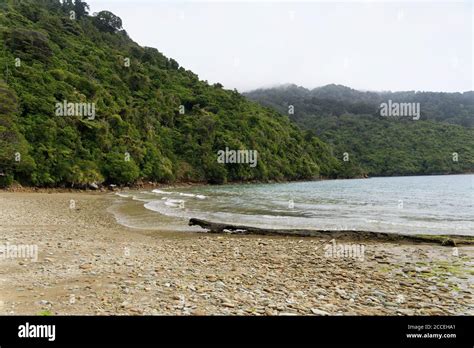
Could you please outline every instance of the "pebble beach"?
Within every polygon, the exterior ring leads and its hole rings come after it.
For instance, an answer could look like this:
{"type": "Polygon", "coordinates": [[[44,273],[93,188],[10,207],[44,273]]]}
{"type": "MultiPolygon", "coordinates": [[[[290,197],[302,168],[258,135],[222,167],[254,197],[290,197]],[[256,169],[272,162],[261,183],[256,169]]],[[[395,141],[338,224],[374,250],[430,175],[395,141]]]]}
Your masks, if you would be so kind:
{"type": "Polygon", "coordinates": [[[5,315],[300,315],[474,315],[474,246],[449,247],[422,243],[396,243],[372,241],[361,242],[348,239],[282,237],[276,236],[215,235],[202,232],[162,232],[131,229],[118,224],[107,210],[113,202],[113,194],[70,192],[58,193],[0,192],[0,246],[37,245],[36,260],[3,254],[0,258],[0,314],[5,315]],[[328,253],[329,247],[358,245],[359,255],[328,253]]]}

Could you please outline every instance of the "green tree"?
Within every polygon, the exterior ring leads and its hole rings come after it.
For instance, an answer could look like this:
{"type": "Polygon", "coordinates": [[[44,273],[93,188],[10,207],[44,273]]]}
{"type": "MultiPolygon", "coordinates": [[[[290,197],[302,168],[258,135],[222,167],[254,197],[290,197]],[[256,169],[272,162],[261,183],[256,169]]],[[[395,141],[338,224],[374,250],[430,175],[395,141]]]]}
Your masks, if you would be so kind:
{"type": "Polygon", "coordinates": [[[97,27],[99,30],[111,33],[114,33],[120,30],[122,30],[122,21],[119,17],[108,11],[100,11],[94,18],[94,23],[97,27]]]}
{"type": "Polygon", "coordinates": [[[118,153],[109,153],[105,158],[105,162],[103,166],[103,171],[105,175],[110,183],[119,184],[129,184],[134,182],[139,177],[140,173],[139,167],[137,166],[132,158],[128,159],[128,156],[118,153]]]}

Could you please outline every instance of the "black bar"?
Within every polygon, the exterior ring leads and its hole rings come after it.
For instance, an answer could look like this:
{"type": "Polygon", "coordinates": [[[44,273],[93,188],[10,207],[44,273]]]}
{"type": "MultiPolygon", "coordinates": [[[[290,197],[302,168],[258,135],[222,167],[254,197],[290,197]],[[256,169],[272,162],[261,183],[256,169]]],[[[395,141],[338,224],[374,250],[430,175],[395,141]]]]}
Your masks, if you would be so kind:
{"type": "Polygon", "coordinates": [[[364,345],[425,346],[474,347],[474,317],[349,317],[345,316],[329,317],[155,317],[69,317],[57,316],[45,317],[23,316],[0,316],[0,348],[29,345],[37,343],[55,346],[62,345],[131,345],[135,346],[179,344],[183,345],[240,344],[250,345],[281,344],[290,346],[306,344],[343,345],[364,345]],[[27,323],[37,325],[55,325],[55,340],[50,342],[47,338],[19,338],[19,327],[27,323]],[[408,338],[407,334],[456,335],[456,337],[436,337],[408,338]]]}

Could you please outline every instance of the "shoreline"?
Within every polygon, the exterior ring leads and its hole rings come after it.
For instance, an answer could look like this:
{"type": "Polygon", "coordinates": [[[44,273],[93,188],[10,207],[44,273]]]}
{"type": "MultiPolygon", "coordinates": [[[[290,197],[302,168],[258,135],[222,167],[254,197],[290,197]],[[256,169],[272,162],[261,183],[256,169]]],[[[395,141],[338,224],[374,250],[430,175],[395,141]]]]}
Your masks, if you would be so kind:
{"type": "Polygon", "coordinates": [[[315,237],[302,238],[298,237],[213,234],[209,233],[140,231],[119,225],[107,210],[114,198],[105,194],[71,192],[61,193],[0,193],[0,244],[34,244],[38,246],[38,262],[21,259],[0,260],[0,314],[57,315],[474,315],[474,271],[474,246],[456,247],[457,256],[453,255],[454,249],[426,243],[409,244],[392,242],[361,241],[352,239],[315,237]],[[327,254],[333,247],[357,246],[354,255],[327,254]],[[75,210],[68,206],[71,199],[75,200],[75,210]]]}
{"type": "MultiPolygon", "coordinates": [[[[218,223],[191,218],[188,226],[197,225],[192,223],[193,220],[201,221],[205,224],[212,225],[218,229],[207,233],[228,233],[221,230],[226,229],[248,230],[248,233],[236,232],[228,232],[232,234],[277,235],[300,237],[313,237],[332,236],[339,238],[358,240],[372,240],[382,242],[425,243],[439,244],[444,246],[469,245],[474,245],[474,236],[459,234],[422,234],[418,233],[408,234],[397,232],[383,232],[372,230],[330,230],[310,229],[288,228],[283,229],[279,228],[266,229],[253,226],[236,226],[223,223],[218,223]]],[[[151,189],[173,189],[186,188],[200,186],[212,186],[211,184],[187,182],[178,184],[162,184],[152,183],[138,187],[129,187],[113,190],[99,190],[67,188],[50,188],[22,187],[18,190],[0,189],[0,194],[5,193],[23,193],[42,194],[73,193],[96,195],[105,195],[123,191],[127,191],[151,189]]],[[[235,182],[228,185],[238,185],[242,184],[246,185],[259,184],[264,183],[239,183],[235,182]]],[[[145,229],[124,226],[117,222],[120,226],[134,230],[143,230],[145,229]]],[[[307,182],[305,180],[297,182],[307,182]]]]}
{"type": "Polygon", "coordinates": [[[47,187],[25,186],[18,184],[7,187],[1,187],[0,192],[22,192],[31,193],[35,192],[40,193],[48,193],[81,192],[87,193],[102,192],[114,192],[122,190],[133,190],[157,188],[182,188],[200,186],[244,185],[274,184],[323,181],[342,180],[355,180],[376,178],[409,177],[436,176],[467,175],[474,175],[474,171],[461,173],[423,174],[418,175],[410,174],[409,175],[365,176],[350,178],[336,178],[322,177],[310,179],[289,180],[247,181],[231,181],[221,184],[211,184],[206,181],[201,182],[197,181],[191,181],[171,183],[149,182],[142,182],[119,186],[114,189],[110,189],[106,186],[102,186],[98,189],[84,188],[60,187],[47,187]]]}
{"type": "MultiPolygon", "coordinates": [[[[443,246],[474,245],[474,236],[462,234],[428,234],[418,233],[408,234],[397,232],[382,232],[374,230],[331,230],[309,229],[290,228],[282,229],[278,228],[266,229],[253,226],[235,226],[224,223],[218,223],[191,218],[189,224],[192,227],[192,220],[199,220],[211,225],[219,226],[218,231],[209,231],[208,233],[269,235],[278,235],[300,237],[311,237],[332,236],[339,238],[358,240],[373,240],[381,242],[416,243],[426,243],[439,244],[443,246]],[[222,232],[223,228],[249,230],[249,233],[229,232],[222,232]]],[[[161,184],[152,182],[136,187],[125,187],[112,190],[103,188],[98,190],[90,189],[66,188],[16,187],[16,189],[0,188],[0,194],[5,193],[33,193],[37,194],[74,193],[97,195],[105,195],[122,191],[128,191],[152,189],[176,189],[200,186],[215,186],[208,183],[190,182],[186,182],[174,184],[161,184]]],[[[266,184],[276,184],[281,182],[232,182],[224,185],[243,185],[266,184]]],[[[146,230],[146,229],[124,226],[117,222],[120,226],[134,230],[146,230]]],[[[312,181],[339,180],[351,180],[349,179],[318,179],[312,181]]],[[[287,181],[287,183],[300,182],[308,182],[308,180],[300,180],[296,181],[287,181]]],[[[470,175],[474,173],[461,173],[457,175],[470,175]]],[[[371,179],[370,178],[356,178],[359,179],[371,179]]],[[[180,233],[183,231],[176,231],[180,233]]]]}

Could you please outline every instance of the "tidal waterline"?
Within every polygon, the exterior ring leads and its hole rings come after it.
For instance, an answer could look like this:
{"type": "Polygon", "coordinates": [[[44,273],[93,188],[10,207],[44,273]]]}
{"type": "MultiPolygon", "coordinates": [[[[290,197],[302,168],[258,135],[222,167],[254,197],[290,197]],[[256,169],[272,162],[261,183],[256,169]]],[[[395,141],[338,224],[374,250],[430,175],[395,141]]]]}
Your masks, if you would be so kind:
{"type": "Polygon", "coordinates": [[[126,191],[117,193],[116,202],[111,209],[118,222],[133,228],[184,231],[199,231],[199,228],[186,226],[190,218],[198,218],[216,222],[270,228],[346,230],[357,230],[417,234],[445,234],[474,235],[474,174],[464,175],[383,177],[365,179],[333,180],[268,184],[233,184],[217,186],[198,186],[142,191],[126,191]]]}

